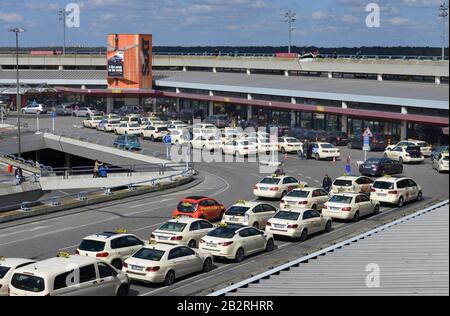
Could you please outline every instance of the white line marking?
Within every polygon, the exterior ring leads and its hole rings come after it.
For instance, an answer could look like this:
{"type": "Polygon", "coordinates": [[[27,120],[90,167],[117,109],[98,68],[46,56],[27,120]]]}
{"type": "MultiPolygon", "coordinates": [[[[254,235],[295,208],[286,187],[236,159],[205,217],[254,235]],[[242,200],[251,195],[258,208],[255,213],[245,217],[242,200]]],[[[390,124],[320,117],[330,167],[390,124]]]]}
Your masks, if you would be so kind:
{"type": "Polygon", "coordinates": [[[256,260],[252,260],[252,261],[239,265],[236,266],[232,268],[228,269],[228,271],[231,271],[239,268],[253,263],[257,261],[256,260]]]}
{"type": "Polygon", "coordinates": [[[165,289],[169,287],[166,287],[168,286],[164,287],[148,292],[138,295],[140,296],[147,296],[151,294],[165,289]]]}
{"type": "Polygon", "coordinates": [[[152,201],[145,203],[129,207],[129,209],[133,209],[140,208],[140,207],[154,204],[157,204],[170,201],[174,200],[174,198],[168,198],[170,199],[165,199],[158,201],[152,201]]]}
{"type": "Polygon", "coordinates": [[[152,228],[158,226],[159,226],[165,223],[166,222],[161,222],[163,223],[159,223],[152,225],[140,228],[134,230],[135,232],[148,229],[148,228],[152,228]]]}

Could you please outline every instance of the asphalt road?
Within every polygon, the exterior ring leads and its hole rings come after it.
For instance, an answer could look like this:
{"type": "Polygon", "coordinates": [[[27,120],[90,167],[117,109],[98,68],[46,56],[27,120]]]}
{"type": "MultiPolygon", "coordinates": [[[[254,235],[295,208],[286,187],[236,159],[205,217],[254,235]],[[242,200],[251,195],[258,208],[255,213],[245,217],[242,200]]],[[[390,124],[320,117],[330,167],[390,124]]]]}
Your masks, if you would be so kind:
{"type": "MultiPolygon", "coordinates": [[[[0,225],[0,255],[11,257],[24,257],[44,259],[54,256],[60,250],[74,252],[80,241],[86,236],[102,231],[114,229],[126,229],[144,239],[148,239],[150,233],[171,216],[171,212],[181,198],[191,195],[204,195],[213,197],[228,206],[241,199],[253,200],[253,187],[266,174],[261,174],[258,163],[197,163],[196,167],[205,178],[204,182],[193,188],[180,192],[171,193],[156,197],[152,196],[145,196],[107,203],[90,207],[85,207],[49,216],[0,225]]],[[[276,241],[277,249],[271,253],[263,253],[248,258],[240,264],[229,262],[216,262],[214,270],[207,274],[194,275],[180,280],[172,287],[163,287],[159,285],[133,284],[130,295],[202,295],[239,281],[266,270],[373,228],[439,200],[448,199],[448,192],[449,174],[438,174],[432,169],[429,160],[424,165],[406,165],[404,174],[416,179],[423,188],[425,201],[406,205],[405,208],[383,207],[379,215],[364,219],[358,223],[335,222],[333,232],[315,236],[303,243],[281,240],[276,241]]],[[[311,186],[320,186],[326,172],[334,179],[344,173],[345,158],[335,164],[329,161],[301,161],[291,154],[286,162],[281,155],[286,173],[306,182],[311,186]]],[[[101,142],[107,143],[115,139],[114,135],[73,127],[76,122],[74,118],[57,118],[56,128],[64,127],[65,131],[91,136],[101,142]]],[[[165,145],[143,141],[144,153],[154,153],[165,154],[165,145]]],[[[364,152],[342,148],[342,157],[351,156],[353,163],[363,159],[364,152]]],[[[41,119],[41,127],[51,127],[51,119],[41,119]]],[[[26,119],[31,127],[36,119],[26,119]]],[[[379,156],[383,153],[370,153],[369,157],[379,156]]]]}

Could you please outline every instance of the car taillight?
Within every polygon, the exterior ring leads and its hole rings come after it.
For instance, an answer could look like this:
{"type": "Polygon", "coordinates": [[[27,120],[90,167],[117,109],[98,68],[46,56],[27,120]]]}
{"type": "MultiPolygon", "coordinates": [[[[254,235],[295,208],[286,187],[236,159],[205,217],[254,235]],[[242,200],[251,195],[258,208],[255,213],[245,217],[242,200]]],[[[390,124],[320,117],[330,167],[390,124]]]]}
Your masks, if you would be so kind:
{"type": "Polygon", "coordinates": [[[328,209],[328,206],[327,205],[323,205],[322,209],[323,208],[324,209],[328,209]]]}
{"type": "Polygon", "coordinates": [[[123,264],[123,268],[128,268],[128,264],[124,262],[123,264]]]}
{"type": "Polygon", "coordinates": [[[295,229],[299,227],[297,224],[290,224],[292,225],[288,225],[287,228],[290,229],[295,229]]]}
{"type": "Polygon", "coordinates": [[[254,189],[256,190],[259,190],[259,187],[257,186],[256,185],[254,189]]]}
{"type": "Polygon", "coordinates": [[[153,234],[152,233],[150,238],[152,239],[155,239],[157,237],[153,234]]]}
{"type": "Polygon", "coordinates": [[[344,212],[349,212],[353,209],[350,207],[347,207],[340,209],[344,212]]]}
{"type": "Polygon", "coordinates": [[[297,203],[299,204],[297,205],[305,205],[309,203],[306,201],[301,201],[297,203]]]}
{"type": "Polygon", "coordinates": [[[198,242],[201,244],[205,243],[206,242],[202,239],[198,242]]]}
{"type": "Polygon", "coordinates": [[[79,255],[80,253],[78,249],[76,251],[76,255],[79,255]]]}
{"type": "Polygon", "coordinates": [[[271,190],[269,191],[279,191],[279,188],[277,187],[273,187],[269,189],[271,190]]]}
{"type": "Polygon", "coordinates": [[[109,256],[109,253],[107,252],[101,252],[103,253],[99,253],[95,256],[98,258],[105,258],[109,256]]]}
{"type": "Polygon", "coordinates": [[[371,191],[372,192],[376,192],[376,189],[372,188],[371,191]]]}
{"type": "Polygon", "coordinates": [[[393,191],[389,191],[388,194],[397,195],[398,193],[398,191],[396,190],[391,190],[393,191]]]}
{"type": "Polygon", "coordinates": [[[158,266],[154,266],[156,267],[149,267],[145,270],[148,272],[155,272],[160,270],[160,267],[158,266]]]}
{"type": "Polygon", "coordinates": [[[218,243],[220,246],[227,247],[233,244],[233,241],[229,241],[231,242],[222,242],[218,243]]]}
{"type": "Polygon", "coordinates": [[[282,205],[283,204],[286,204],[286,201],[285,200],[281,200],[282,205]]]}
{"type": "Polygon", "coordinates": [[[269,222],[267,222],[266,226],[271,227],[273,225],[269,222]]]}
{"type": "Polygon", "coordinates": [[[181,236],[173,236],[175,237],[171,237],[171,241],[180,241],[184,238],[181,236]]]}

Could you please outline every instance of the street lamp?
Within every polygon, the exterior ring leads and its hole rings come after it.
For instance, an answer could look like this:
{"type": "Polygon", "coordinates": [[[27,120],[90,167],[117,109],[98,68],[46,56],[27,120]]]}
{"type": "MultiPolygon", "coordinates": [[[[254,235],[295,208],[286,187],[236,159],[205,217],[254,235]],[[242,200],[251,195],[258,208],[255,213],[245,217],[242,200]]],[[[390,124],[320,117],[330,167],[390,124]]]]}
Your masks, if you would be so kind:
{"type": "Polygon", "coordinates": [[[296,15],[296,13],[290,10],[289,11],[285,13],[285,22],[289,24],[289,46],[288,50],[289,54],[291,53],[292,37],[292,32],[296,29],[293,27],[293,23],[297,20],[296,15]]]}
{"type": "Polygon", "coordinates": [[[8,32],[15,33],[16,37],[16,72],[17,78],[16,76],[17,82],[16,81],[17,88],[17,92],[16,101],[17,107],[18,127],[18,158],[21,158],[21,124],[20,120],[21,114],[21,100],[20,92],[19,71],[19,33],[23,33],[27,30],[20,28],[13,28],[8,30],[8,32]]]}
{"type": "Polygon", "coordinates": [[[443,4],[440,5],[439,10],[439,17],[441,17],[443,21],[443,28],[444,26],[443,33],[443,37],[442,56],[442,60],[445,60],[445,55],[446,37],[446,32],[447,28],[446,23],[446,18],[448,17],[449,13],[448,14],[449,7],[444,0],[443,4]]]}

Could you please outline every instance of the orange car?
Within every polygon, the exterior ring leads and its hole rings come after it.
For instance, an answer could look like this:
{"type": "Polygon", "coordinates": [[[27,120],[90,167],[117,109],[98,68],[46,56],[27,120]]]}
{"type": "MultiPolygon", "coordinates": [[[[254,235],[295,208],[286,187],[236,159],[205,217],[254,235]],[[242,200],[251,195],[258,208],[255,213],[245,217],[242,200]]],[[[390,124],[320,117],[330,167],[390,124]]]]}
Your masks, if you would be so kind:
{"type": "Polygon", "coordinates": [[[172,212],[173,217],[186,216],[184,217],[198,218],[205,219],[210,221],[217,220],[221,220],[224,212],[225,212],[225,207],[214,199],[205,197],[194,196],[183,199],[178,205],[176,210],[172,212]]]}

